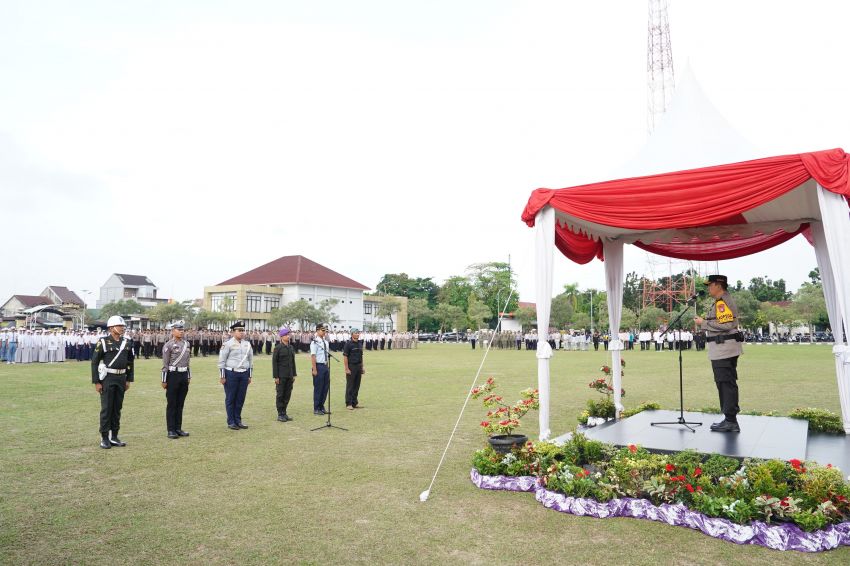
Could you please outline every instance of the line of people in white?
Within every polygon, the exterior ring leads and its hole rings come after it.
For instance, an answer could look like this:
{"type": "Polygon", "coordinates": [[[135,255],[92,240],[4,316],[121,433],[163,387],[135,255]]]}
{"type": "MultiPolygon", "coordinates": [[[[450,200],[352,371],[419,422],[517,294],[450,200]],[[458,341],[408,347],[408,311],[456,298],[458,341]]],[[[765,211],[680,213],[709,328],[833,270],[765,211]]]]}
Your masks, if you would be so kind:
{"type": "Polygon", "coordinates": [[[22,329],[14,328],[0,330],[0,359],[7,364],[50,363],[64,362],[69,359],[86,360],[90,359],[92,350],[99,339],[105,335],[105,331],[77,331],[38,329],[22,329]]]}

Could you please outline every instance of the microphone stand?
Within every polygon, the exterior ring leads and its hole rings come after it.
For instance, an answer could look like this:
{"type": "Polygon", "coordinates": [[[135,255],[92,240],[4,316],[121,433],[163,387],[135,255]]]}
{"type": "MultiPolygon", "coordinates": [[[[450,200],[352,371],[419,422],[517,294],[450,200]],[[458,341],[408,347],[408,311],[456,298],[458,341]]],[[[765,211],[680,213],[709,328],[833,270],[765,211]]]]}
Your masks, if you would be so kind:
{"type": "Polygon", "coordinates": [[[321,337],[320,341],[328,364],[328,381],[329,379],[328,393],[326,398],[327,402],[327,419],[326,424],[322,425],[322,426],[311,429],[311,432],[329,428],[333,428],[345,431],[348,431],[348,429],[331,424],[331,413],[332,413],[330,405],[331,391],[331,380],[330,375],[331,363],[331,359],[337,359],[327,351],[325,339],[321,337]]]}
{"type": "MultiPolygon", "coordinates": [[[[702,426],[703,422],[692,422],[686,421],[684,417],[683,390],[683,365],[681,335],[681,319],[690,309],[686,308],[670,323],[664,333],[662,333],[661,338],[668,334],[673,327],[678,323],[679,325],[679,334],[678,339],[673,342],[677,344],[678,350],[679,382],[680,390],[680,415],[676,421],[666,422],[652,422],[650,426],[663,425],[681,425],[694,433],[697,431],[691,426],[702,426]]],[[[696,295],[686,302],[688,306],[693,301],[695,305],[700,295],[696,295]]]]}

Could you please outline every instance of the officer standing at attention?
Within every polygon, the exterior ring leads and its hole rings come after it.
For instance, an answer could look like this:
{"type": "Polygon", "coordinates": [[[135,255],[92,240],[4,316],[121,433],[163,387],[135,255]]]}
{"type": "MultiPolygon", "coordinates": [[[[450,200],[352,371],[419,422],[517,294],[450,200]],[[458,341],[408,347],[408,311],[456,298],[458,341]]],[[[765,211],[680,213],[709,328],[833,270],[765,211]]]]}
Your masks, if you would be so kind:
{"type": "Polygon", "coordinates": [[[227,421],[228,427],[233,430],[245,429],[249,427],[242,423],[241,413],[249,385],[252,379],[253,359],[253,350],[251,344],[245,337],[245,325],[243,321],[238,321],[230,327],[233,333],[233,337],[226,341],[221,347],[219,354],[218,366],[220,373],[220,383],[224,386],[227,421]]]}
{"type": "Polygon", "coordinates": [[[325,336],[328,328],[322,324],[316,326],[316,333],[315,338],[311,341],[310,346],[314,392],[314,415],[324,415],[330,412],[330,406],[326,410],[324,405],[329,392],[330,379],[330,375],[328,363],[329,343],[325,336]]]}
{"type": "Polygon", "coordinates": [[[350,410],[359,408],[358,401],[358,397],[362,376],[365,372],[363,361],[363,349],[359,339],[359,329],[351,329],[351,339],[347,341],[343,348],[343,356],[346,379],[346,389],[345,394],[346,408],[350,410]]]}
{"type": "Polygon", "coordinates": [[[162,388],[166,390],[167,408],[166,407],[167,437],[173,440],[190,434],[182,430],[182,419],[184,403],[188,392],[191,375],[189,365],[191,353],[190,342],[184,338],[184,321],[180,320],[169,325],[171,332],[171,339],[166,342],[163,347],[162,388]]]}
{"type": "Polygon", "coordinates": [[[92,382],[101,399],[100,424],[101,441],[99,446],[105,450],[115,446],[123,447],[127,445],[118,438],[121,412],[125,391],[129,389],[134,379],[132,345],[128,339],[124,338],[125,322],[121,316],[111,316],[107,323],[109,334],[98,340],[91,361],[92,382]],[[110,430],[112,435],[110,440],[110,430]]]}
{"type": "Polygon", "coordinates": [[[706,331],[706,341],[708,345],[708,357],[711,362],[715,381],[719,396],[721,410],[725,416],[725,420],[711,425],[711,430],[719,432],[741,432],[736,416],[740,410],[738,405],[739,395],[737,383],[737,366],[738,358],[743,352],[742,343],[743,337],[738,330],[738,310],[728,291],[728,278],[723,275],[710,275],[706,284],[710,295],[715,301],[704,318],[698,316],[694,318],[697,328],[706,331]]]}
{"type": "Polygon", "coordinates": [[[272,368],[276,389],[276,406],[278,414],[277,421],[284,422],[293,420],[287,413],[287,409],[290,399],[295,377],[297,376],[295,360],[295,351],[290,344],[291,338],[290,328],[284,327],[279,330],[279,341],[272,354],[272,368]]]}

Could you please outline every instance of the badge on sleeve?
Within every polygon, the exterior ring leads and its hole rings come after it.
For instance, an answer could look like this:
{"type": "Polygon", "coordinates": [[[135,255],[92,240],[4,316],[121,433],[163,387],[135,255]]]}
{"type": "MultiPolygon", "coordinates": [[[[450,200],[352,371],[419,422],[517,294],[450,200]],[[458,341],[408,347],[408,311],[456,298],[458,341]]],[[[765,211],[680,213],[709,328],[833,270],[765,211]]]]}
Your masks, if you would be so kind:
{"type": "Polygon", "coordinates": [[[718,300],[716,304],[716,320],[720,323],[726,323],[734,321],[734,316],[731,310],[726,303],[722,300],[718,300]]]}

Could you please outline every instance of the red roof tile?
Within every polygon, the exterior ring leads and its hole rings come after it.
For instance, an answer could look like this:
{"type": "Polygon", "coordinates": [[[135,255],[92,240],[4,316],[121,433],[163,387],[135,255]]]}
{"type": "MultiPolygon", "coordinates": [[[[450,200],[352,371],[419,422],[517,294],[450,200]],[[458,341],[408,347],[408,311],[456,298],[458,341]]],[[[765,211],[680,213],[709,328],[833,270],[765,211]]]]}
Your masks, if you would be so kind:
{"type": "Polygon", "coordinates": [[[31,308],[37,306],[54,304],[49,299],[43,296],[38,295],[34,296],[24,295],[14,295],[13,297],[23,304],[27,308],[31,308]]]}
{"type": "Polygon", "coordinates": [[[525,302],[519,301],[518,304],[519,308],[529,308],[536,309],[536,303],[530,302],[525,302]]]}
{"type": "Polygon", "coordinates": [[[285,256],[247,272],[222,282],[218,285],[238,285],[304,284],[366,290],[370,288],[327,268],[303,256],[298,255],[294,256],[285,256]]]}
{"type": "Polygon", "coordinates": [[[74,292],[63,286],[48,286],[59,298],[63,304],[67,304],[71,303],[79,305],[84,305],[85,303],[74,292]]]}

